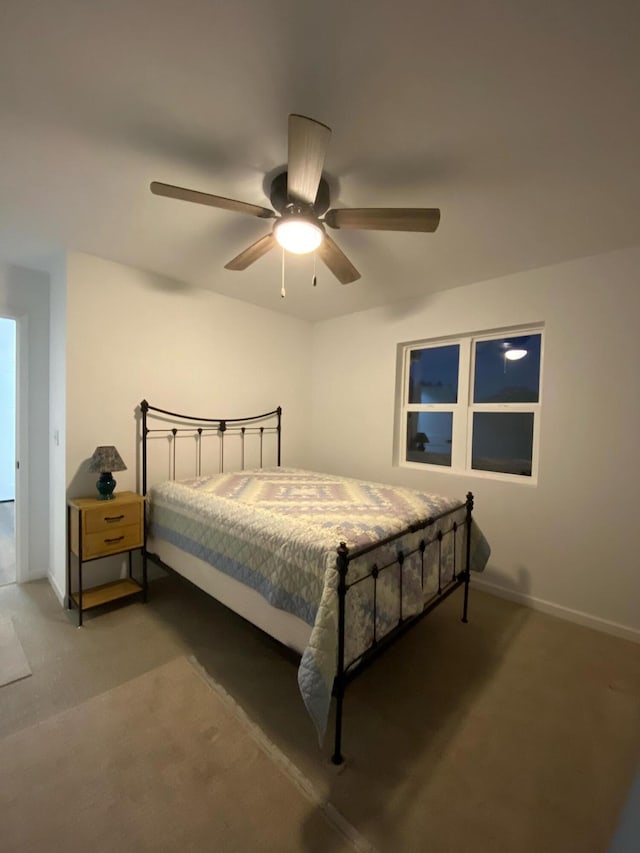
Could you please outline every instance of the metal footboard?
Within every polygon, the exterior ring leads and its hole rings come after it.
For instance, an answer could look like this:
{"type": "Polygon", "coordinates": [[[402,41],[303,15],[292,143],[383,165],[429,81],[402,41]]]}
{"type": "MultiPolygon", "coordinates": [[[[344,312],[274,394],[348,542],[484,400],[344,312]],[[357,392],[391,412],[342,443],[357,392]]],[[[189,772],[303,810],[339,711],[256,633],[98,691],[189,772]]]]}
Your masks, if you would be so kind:
{"type": "Polygon", "coordinates": [[[333,690],[336,701],[335,733],[332,760],[334,764],[343,764],[342,744],[343,710],[345,691],[348,683],[406,631],[415,625],[460,586],[464,586],[462,622],[468,622],[468,602],[470,574],[472,512],[474,501],[471,491],[466,497],[464,527],[465,533],[465,553],[458,556],[456,547],[458,530],[462,527],[455,521],[446,527],[448,517],[459,511],[460,507],[449,510],[438,517],[425,520],[370,546],[351,551],[343,541],[337,549],[338,593],[338,651],[337,670],[333,690]],[[373,638],[371,644],[348,664],[345,658],[347,626],[347,598],[349,591],[359,584],[368,580],[373,581],[373,638]],[[407,559],[419,553],[421,565],[421,585],[424,597],[425,589],[424,556],[426,549],[437,542],[438,549],[438,587],[436,592],[427,599],[421,612],[407,617],[403,612],[403,567],[407,559]],[[392,571],[397,568],[399,575],[399,616],[396,624],[381,636],[377,637],[377,585],[382,573],[392,571]],[[349,569],[352,562],[368,554],[372,554],[383,545],[399,540],[423,528],[425,532],[417,546],[406,552],[399,549],[395,558],[380,566],[373,561],[369,570],[353,581],[349,582],[349,569]],[[443,578],[442,544],[446,536],[453,536],[453,569],[451,578],[443,578]],[[462,566],[457,566],[458,558],[462,566]]]}

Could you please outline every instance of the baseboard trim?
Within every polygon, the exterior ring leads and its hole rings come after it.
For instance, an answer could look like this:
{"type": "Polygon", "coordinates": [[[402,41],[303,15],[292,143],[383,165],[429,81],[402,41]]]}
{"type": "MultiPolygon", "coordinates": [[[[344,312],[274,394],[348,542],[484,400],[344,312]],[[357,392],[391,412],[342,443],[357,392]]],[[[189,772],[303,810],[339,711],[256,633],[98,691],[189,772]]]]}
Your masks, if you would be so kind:
{"type": "Polygon", "coordinates": [[[640,644],[640,630],[636,629],[579,611],[575,610],[485,581],[472,575],[472,586],[497,596],[522,604],[531,608],[583,626],[619,637],[640,644]]]}
{"type": "Polygon", "coordinates": [[[50,573],[46,575],[50,585],[54,592],[61,606],[64,607],[65,605],[65,595],[59,588],[55,579],[50,573]]]}
{"type": "MultiPolygon", "coordinates": [[[[472,586],[492,594],[518,603],[565,620],[640,644],[640,630],[632,628],[579,611],[564,607],[560,605],[490,583],[481,578],[476,577],[474,572],[472,576],[472,586]]],[[[52,575],[47,575],[48,580],[60,604],[65,607],[65,594],[61,591],[52,575]]]]}

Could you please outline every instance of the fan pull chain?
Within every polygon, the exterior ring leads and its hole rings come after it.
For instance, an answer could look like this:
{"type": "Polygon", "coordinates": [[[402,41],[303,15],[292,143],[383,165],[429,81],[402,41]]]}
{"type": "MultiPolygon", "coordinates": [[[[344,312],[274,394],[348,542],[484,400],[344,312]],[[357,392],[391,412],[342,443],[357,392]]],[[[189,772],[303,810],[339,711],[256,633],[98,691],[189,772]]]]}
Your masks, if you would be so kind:
{"type": "Polygon", "coordinates": [[[280,294],[283,299],[286,297],[285,282],[285,251],[283,247],[282,252],[282,275],[281,290],[280,294]]]}
{"type": "Polygon", "coordinates": [[[317,287],[316,263],[317,256],[315,252],[314,251],[313,260],[313,272],[312,283],[313,287],[317,287]]]}

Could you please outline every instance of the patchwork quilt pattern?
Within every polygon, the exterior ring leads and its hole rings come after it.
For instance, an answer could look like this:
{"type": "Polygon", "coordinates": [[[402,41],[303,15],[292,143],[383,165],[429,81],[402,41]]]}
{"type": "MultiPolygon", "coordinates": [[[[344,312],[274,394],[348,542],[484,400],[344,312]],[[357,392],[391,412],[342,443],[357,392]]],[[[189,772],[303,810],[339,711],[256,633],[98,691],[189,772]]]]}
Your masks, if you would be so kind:
{"type": "MultiPolygon", "coordinates": [[[[302,657],[298,677],[302,697],[322,740],[326,727],[337,662],[337,589],[336,548],[343,541],[351,551],[375,544],[417,522],[455,509],[442,522],[444,537],[428,546],[422,562],[418,553],[404,561],[401,580],[396,554],[412,552],[426,532],[409,533],[350,562],[348,582],[367,576],[374,562],[381,569],[377,584],[374,625],[373,580],[368,577],[349,590],[347,597],[346,661],[353,661],[370,645],[374,634],[378,639],[397,624],[401,605],[405,617],[421,611],[425,600],[454,575],[462,570],[466,544],[465,507],[461,501],[408,489],[283,467],[237,472],[159,484],[149,491],[150,533],[168,541],[259,592],[273,606],[298,616],[312,627],[309,644],[302,657]],[[454,520],[460,526],[456,533],[450,532],[454,520]],[[439,556],[442,570],[438,579],[439,556]]],[[[489,555],[488,544],[474,523],[472,530],[472,569],[482,571],[489,555]]],[[[435,540],[436,528],[427,535],[435,540]]]]}

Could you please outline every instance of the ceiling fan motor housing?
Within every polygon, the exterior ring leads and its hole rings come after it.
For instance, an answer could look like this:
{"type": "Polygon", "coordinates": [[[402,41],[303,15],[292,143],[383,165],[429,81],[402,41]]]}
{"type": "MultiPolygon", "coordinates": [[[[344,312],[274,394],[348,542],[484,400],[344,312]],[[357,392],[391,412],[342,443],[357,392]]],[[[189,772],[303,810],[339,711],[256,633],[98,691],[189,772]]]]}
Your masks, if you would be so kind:
{"type": "Polygon", "coordinates": [[[303,203],[297,203],[293,200],[289,199],[287,188],[288,184],[287,178],[288,174],[286,170],[274,178],[271,185],[270,194],[270,200],[273,207],[279,214],[286,214],[291,205],[295,206],[299,213],[311,213],[316,217],[323,215],[328,209],[330,205],[330,190],[327,181],[322,177],[320,181],[315,201],[312,205],[308,206],[303,203]]]}

